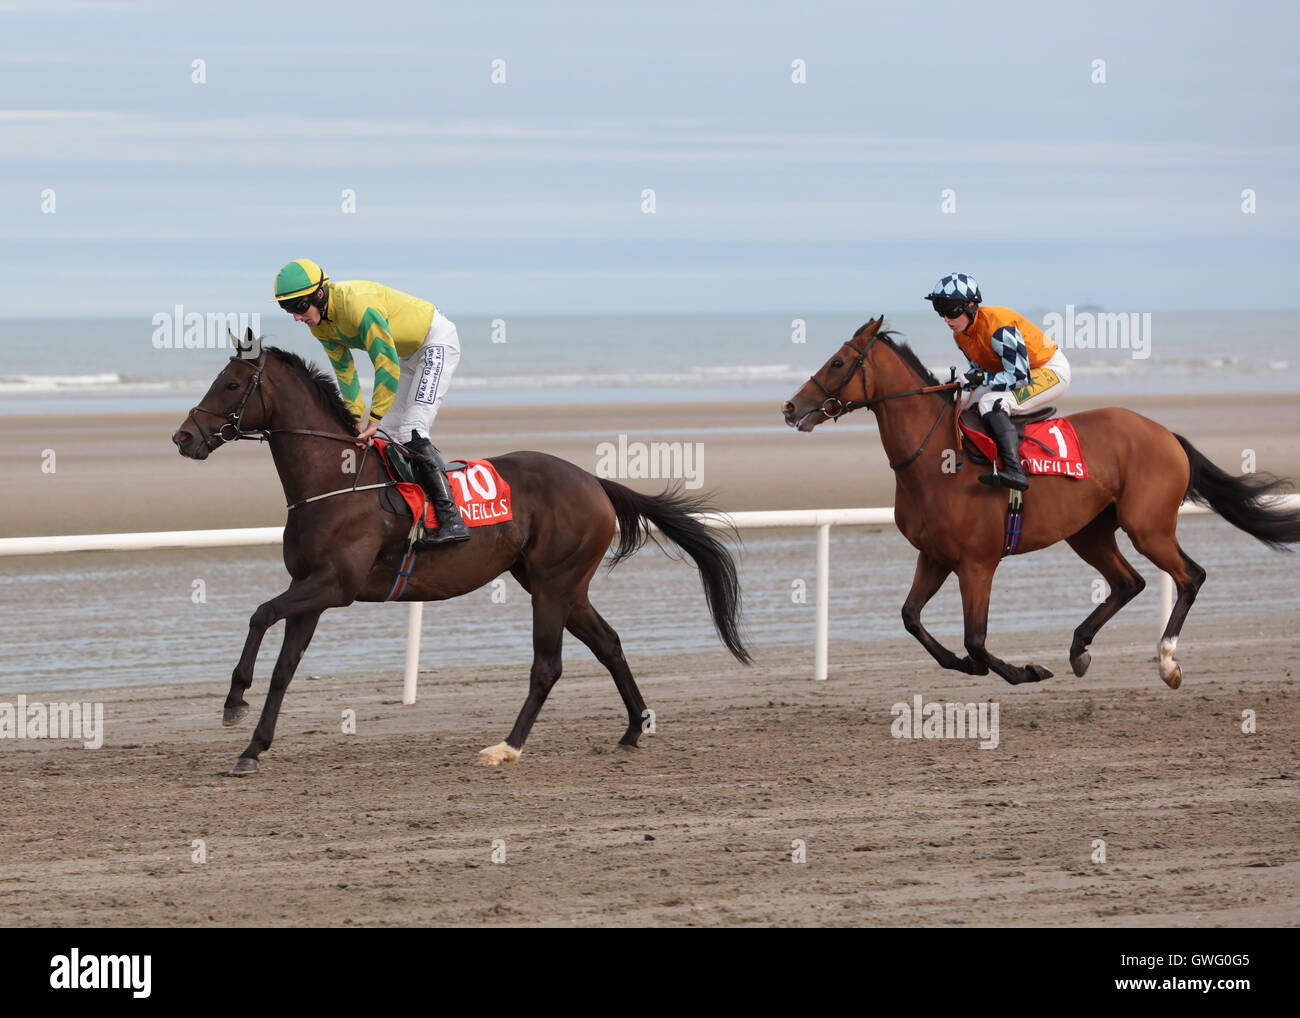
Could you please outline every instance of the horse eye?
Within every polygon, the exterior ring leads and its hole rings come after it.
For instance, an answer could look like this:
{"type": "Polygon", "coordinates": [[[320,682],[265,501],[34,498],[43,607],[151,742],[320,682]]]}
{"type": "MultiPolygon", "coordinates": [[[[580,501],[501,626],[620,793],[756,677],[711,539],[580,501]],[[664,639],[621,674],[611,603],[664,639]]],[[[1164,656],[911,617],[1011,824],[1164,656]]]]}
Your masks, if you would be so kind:
{"type": "Polygon", "coordinates": [[[844,366],[844,361],[836,357],[832,362],[832,367],[837,369],[844,366]]]}
{"type": "Polygon", "coordinates": [[[228,390],[234,390],[239,388],[240,383],[236,381],[231,381],[225,388],[228,390]]]}

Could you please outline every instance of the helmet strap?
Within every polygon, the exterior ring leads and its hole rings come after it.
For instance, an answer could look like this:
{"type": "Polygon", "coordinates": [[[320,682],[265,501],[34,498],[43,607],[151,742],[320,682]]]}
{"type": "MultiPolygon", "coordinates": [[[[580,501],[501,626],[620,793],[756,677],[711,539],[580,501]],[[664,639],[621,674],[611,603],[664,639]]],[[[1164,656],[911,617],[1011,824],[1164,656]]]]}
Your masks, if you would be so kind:
{"type": "Polygon", "coordinates": [[[328,320],[329,288],[328,284],[322,283],[318,288],[312,302],[320,313],[322,320],[328,320]]]}

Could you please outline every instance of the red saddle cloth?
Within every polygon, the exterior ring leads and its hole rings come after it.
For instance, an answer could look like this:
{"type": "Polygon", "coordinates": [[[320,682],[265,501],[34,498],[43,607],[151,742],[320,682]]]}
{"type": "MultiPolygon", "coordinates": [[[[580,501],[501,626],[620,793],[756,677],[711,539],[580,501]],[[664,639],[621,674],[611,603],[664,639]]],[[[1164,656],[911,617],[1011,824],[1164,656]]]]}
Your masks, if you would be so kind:
{"type": "MultiPolygon", "coordinates": [[[[1088,472],[1073,425],[1065,418],[1051,418],[1030,424],[1026,427],[1020,453],[1023,469],[1030,474],[1066,476],[1076,478],[1087,478],[1088,472]]],[[[984,433],[975,431],[962,421],[961,426],[967,440],[992,462],[996,460],[997,450],[993,439],[984,433]]]]}
{"type": "MultiPolygon", "coordinates": [[[[510,488],[489,460],[467,460],[465,468],[447,472],[454,500],[467,527],[489,526],[513,520],[510,488]]],[[[438,526],[432,502],[419,485],[398,480],[388,460],[385,440],[375,439],[374,444],[391,478],[410,509],[413,519],[424,509],[426,530],[436,530],[438,526]]]]}

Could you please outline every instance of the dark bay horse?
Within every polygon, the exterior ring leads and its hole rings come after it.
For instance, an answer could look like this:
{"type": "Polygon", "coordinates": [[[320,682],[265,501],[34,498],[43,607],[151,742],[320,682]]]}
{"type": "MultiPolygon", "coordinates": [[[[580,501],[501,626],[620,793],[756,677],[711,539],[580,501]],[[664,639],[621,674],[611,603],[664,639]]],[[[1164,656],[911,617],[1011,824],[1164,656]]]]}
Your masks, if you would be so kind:
{"type": "MultiPolygon", "coordinates": [[[[403,559],[411,521],[382,510],[376,490],[352,491],[294,505],[332,491],[383,484],[388,478],[373,451],[356,469],[355,423],[330,376],[286,351],[264,346],[257,361],[233,356],[172,437],[182,456],[203,460],[223,443],[242,437],[263,437],[268,443],[290,509],[284,533],[283,557],[292,581],[287,590],[255,609],[224,707],[223,724],[236,724],[250,709],[243,696],[251,684],[256,656],[267,628],[283,618],[286,632],[261,715],[250,742],[231,770],[234,775],[256,772],[259,755],[270,747],[282,699],[324,610],[358,601],[385,601],[403,559]],[[354,473],[344,473],[347,449],[353,451],[354,473]]],[[[645,496],[544,453],[524,451],[493,457],[491,462],[512,491],[513,521],[471,529],[469,541],[420,551],[401,600],[444,600],[474,591],[508,570],[532,597],[534,654],[528,696],[506,740],[481,751],[475,762],[490,766],[517,761],[533,723],[561,672],[561,643],[565,628],[584,643],[611,673],[627,711],[628,725],[619,745],[636,747],[647,709],[620,647],[619,636],[588,601],[588,586],[618,530],[619,539],[611,565],[634,553],[650,536],[650,523],[685,551],[699,568],[707,604],[721,642],[743,663],[750,659],[739,632],[740,594],[735,565],[726,547],[690,514],[707,508],[700,499],[675,495],[645,496]]]]}
{"type": "MultiPolygon", "coordinates": [[[[901,612],[905,627],[943,667],[981,676],[991,669],[1012,684],[1051,678],[1050,670],[1034,664],[1016,667],[990,654],[985,645],[991,580],[1002,555],[1008,491],[978,483],[976,469],[953,470],[955,383],[939,383],[906,345],[896,342],[879,317],[862,326],[782,408],[786,424],[803,432],[867,405],[876,414],[881,442],[896,474],[895,518],[898,528],[919,553],[914,580],[901,612]],[[960,658],[937,642],[919,621],[922,609],[953,571],[957,573],[963,605],[965,656],[960,658]]],[[[1158,646],[1160,676],[1170,688],[1178,688],[1183,675],[1174,655],[1180,628],[1207,574],[1181,550],[1175,535],[1179,507],[1186,498],[1208,506],[1242,530],[1279,551],[1300,540],[1300,512],[1268,504],[1268,496],[1287,488],[1288,482],[1263,475],[1234,477],[1219,469],[1182,437],[1125,408],[1105,408],[1069,416],[1088,466],[1088,478],[1036,475],[1024,498],[1025,512],[1018,553],[1032,552],[1063,540],[1108,581],[1110,594],[1075,630],[1069,655],[1074,674],[1082,677],[1092,660],[1087,649],[1101,627],[1144,588],[1146,582],[1122,556],[1114,535],[1122,527],[1139,553],[1173,577],[1178,597],[1158,646]]]]}

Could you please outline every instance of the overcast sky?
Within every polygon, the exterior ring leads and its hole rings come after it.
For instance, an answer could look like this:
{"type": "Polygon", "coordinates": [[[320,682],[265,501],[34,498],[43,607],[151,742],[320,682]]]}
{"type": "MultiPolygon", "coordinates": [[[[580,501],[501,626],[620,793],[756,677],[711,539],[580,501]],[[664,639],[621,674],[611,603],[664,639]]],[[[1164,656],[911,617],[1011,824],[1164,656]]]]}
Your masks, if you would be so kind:
{"type": "Polygon", "coordinates": [[[760,311],[786,313],[919,311],[918,297],[951,269],[975,274],[989,302],[1033,308],[1095,302],[1116,310],[1296,307],[1300,4],[1272,3],[1031,3],[825,4],[802,2],[352,4],[0,2],[0,315],[149,315],[179,302],[194,310],[266,309],[275,271],[292,257],[314,257],[336,278],[373,278],[416,293],[455,313],[760,311]],[[1257,212],[1242,213],[1244,189],[1254,189],[1257,212]],[[794,60],[805,61],[806,84],[792,82],[794,60]],[[941,211],[945,188],[955,192],[955,214],[941,211]],[[643,190],[654,189],[655,213],[643,213],[643,190]],[[345,188],[355,192],[355,214],[342,211],[345,188]],[[496,60],[504,61],[505,84],[491,81],[496,60]],[[54,214],[42,211],[45,190],[54,191],[54,214]]]}

